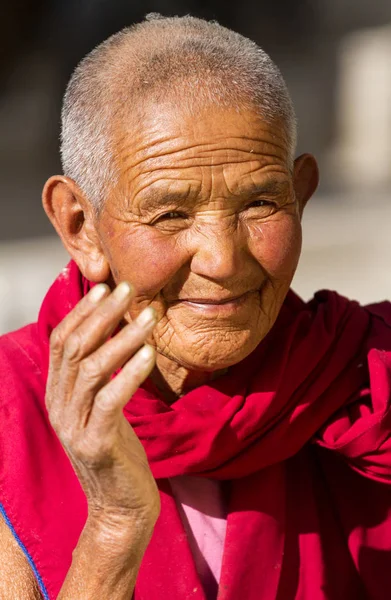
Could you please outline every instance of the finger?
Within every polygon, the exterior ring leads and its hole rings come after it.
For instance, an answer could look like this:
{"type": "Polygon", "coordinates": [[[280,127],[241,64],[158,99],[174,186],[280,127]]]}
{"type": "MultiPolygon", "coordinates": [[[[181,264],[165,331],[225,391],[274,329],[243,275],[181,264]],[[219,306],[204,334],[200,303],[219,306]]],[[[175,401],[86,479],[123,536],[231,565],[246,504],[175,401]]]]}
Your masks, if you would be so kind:
{"type": "MultiPolygon", "coordinates": [[[[68,338],[81,322],[85,319],[95,310],[97,305],[109,294],[110,290],[108,286],[104,284],[97,284],[92,289],[63,320],[53,331],[51,335],[50,342],[49,367],[45,398],[46,405],[51,419],[55,416],[51,413],[54,402],[58,404],[61,400],[61,394],[63,394],[63,388],[60,392],[59,385],[59,377],[63,356],[65,343],[68,338]]],[[[71,383],[70,388],[72,391],[73,386],[71,382],[67,383],[71,383]]]]}
{"type": "Polygon", "coordinates": [[[67,408],[82,427],[86,424],[97,392],[108,383],[114,372],[127,362],[144,344],[156,324],[156,311],[151,307],[147,307],[134,322],[126,326],[114,337],[100,347],[93,353],[81,361],[77,378],[75,383],[73,396],[67,408]]]}
{"type": "Polygon", "coordinates": [[[137,389],[138,389],[151,372],[155,364],[156,356],[154,348],[149,345],[145,345],[129,360],[118,375],[102,388],[95,397],[88,423],[88,427],[91,431],[95,431],[100,434],[107,432],[118,423],[118,418],[122,413],[123,409],[137,389]]]}
{"type": "Polygon", "coordinates": [[[97,284],[90,291],[62,321],[53,331],[50,338],[50,369],[53,371],[60,367],[62,359],[65,343],[71,333],[95,310],[97,305],[107,296],[110,290],[108,286],[104,284],[97,284]]]}
{"type": "Polygon", "coordinates": [[[121,321],[128,309],[134,292],[133,288],[129,283],[124,281],[118,285],[112,293],[96,306],[95,310],[79,324],[67,338],[64,348],[63,363],[77,363],[97,349],[111,334],[121,321]]]}
{"type": "Polygon", "coordinates": [[[97,304],[94,311],[71,332],[65,342],[61,366],[58,374],[59,384],[55,402],[58,403],[58,410],[62,410],[63,402],[72,397],[81,361],[104,343],[118,325],[127,311],[134,292],[132,286],[126,282],[121,282],[113,292],[101,302],[97,304]]]}

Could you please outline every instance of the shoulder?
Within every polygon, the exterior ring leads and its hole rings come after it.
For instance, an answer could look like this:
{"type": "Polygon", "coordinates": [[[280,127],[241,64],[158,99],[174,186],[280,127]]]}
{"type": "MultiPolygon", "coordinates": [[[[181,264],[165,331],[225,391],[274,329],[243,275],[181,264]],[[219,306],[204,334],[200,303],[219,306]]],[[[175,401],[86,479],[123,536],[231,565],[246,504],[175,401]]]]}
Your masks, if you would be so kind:
{"type": "Polygon", "coordinates": [[[5,362],[8,366],[14,362],[12,361],[19,360],[26,361],[33,365],[39,369],[40,357],[40,351],[38,339],[38,332],[37,323],[32,323],[18,330],[0,336],[0,367],[5,362]]]}
{"type": "Polygon", "coordinates": [[[303,311],[308,311],[315,317],[322,315],[325,322],[330,321],[339,321],[343,323],[349,320],[358,324],[367,321],[367,329],[368,339],[379,340],[379,336],[384,341],[388,340],[391,342],[391,301],[383,301],[367,305],[363,305],[356,300],[345,297],[332,290],[320,290],[314,294],[314,296],[309,302],[303,302],[301,307],[303,311]]]}
{"type": "MultiPolygon", "coordinates": [[[[0,374],[1,378],[0,395],[0,455],[7,456],[10,460],[10,454],[14,454],[17,450],[10,452],[13,445],[17,446],[17,440],[27,436],[31,439],[35,435],[34,430],[39,422],[46,422],[46,413],[44,405],[45,398],[46,376],[41,367],[41,353],[38,335],[37,326],[34,324],[0,337],[0,374]]],[[[4,464],[0,457],[0,471],[4,471],[4,464]]]]}
{"type": "Polygon", "coordinates": [[[391,301],[384,301],[382,302],[376,303],[365,306],[364,305],[364,309],[368,311],[372,318],[375,323],[376,321],[379,325],[382,324],[383,326],[391,331],[391,301]]]}
{"type": "Polygon", "coordinates": [[[41,370],[40,349],[36,324],[31,324],[19,330],[0,336],[0,374],[1,378],[0,395],[0,559],[2,566],[2,576],[0,580],[0,595],[1,599],[22,598],[34,600],[42,598],[33,573],[26,557],[5,519],[5,515],[11,515],[14,523],[18,523],[16,504],[19,492],[23,495],[23,501],[26,508],[28,500],[22,486],[27,481],[36,456],[29,445],[37,434],[42,435],[42,423],[45,419],[42,404],[44,396],[44,382],[41,370]]]}
{"type": "Polygon", "coordinates": [[[33,391],[42,388],[41,352],[39,343],[37,325],[32,324],[13,332],[0,336],[0,370],[2,382],[0,390],[0,406],[5,398],[13,396],[25,390],[33,391]]]}

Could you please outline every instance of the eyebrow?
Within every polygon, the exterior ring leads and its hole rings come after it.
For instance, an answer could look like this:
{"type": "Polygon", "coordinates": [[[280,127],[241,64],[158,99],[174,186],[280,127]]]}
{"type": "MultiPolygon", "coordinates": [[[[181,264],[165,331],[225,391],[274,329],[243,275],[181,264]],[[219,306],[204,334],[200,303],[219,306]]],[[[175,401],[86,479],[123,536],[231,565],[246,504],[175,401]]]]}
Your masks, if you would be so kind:
{"type": "MultiPolygon", "coordinates": [[[[165,193],[164,190],[154,190],[146,190],[142,195],[140,192],[139,202],[139,206],[144,208],[152,209],[167,205],[177,205],[182,203],[187,200],[191,200],[195,201],[199,195],[199,191],[189,189],[186,193],[177,191],[173,191],[165,193]]],[[[280,182],[274,180],[259,184],[252,184],[248,190],[243,190],[233,196],[240,198],[245,198],[250,200],[265,194],[276,196],[289,190],[289,181],[280,182]]]]}
{"type": "Polygon", "coordinates": [[[145,208],[152,209],[166,205],[178,204],[185,201],[193,196],[194,200],[198,197],[198,191],[197,194],[188,190],[186,193],[182,192],[177,192],[173,191],[169,192],[164,192],[164,190],[148,190],[143,193],[139,195],[139,206],[145,208]]]}
{"type": "Polygon", "coordinates": [[[244,196],[249,199],[255,198],[260,196],[264,194],[277,195],[286,192],[289,188],[289,181],[283,181],[285,182],[273,180],[260,184],[254,184],[247,190],[242,190],[238,196],[244,196]]]}

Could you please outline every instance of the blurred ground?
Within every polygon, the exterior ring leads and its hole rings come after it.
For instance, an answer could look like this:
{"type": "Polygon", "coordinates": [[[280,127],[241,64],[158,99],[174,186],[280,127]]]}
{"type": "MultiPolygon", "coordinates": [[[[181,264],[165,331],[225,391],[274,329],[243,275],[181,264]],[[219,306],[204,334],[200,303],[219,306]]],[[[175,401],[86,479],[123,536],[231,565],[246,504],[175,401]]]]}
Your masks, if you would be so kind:
{"type": "MultiPolygon", "coordinates": [[[[316,290],[324,288],[333,289],[351,298],[367,303],[391,298],[391,279],[390,275],[391,247],[390,225],[391,221],[391,203],[388,195],[356,196],[316,196],[310,203],[305,212],[303,227],[304,233],[303,253],[294,282],[293,287],[304,299],[310,298],[316,290]]],[[[47,288],[69,259],[56,236],[14,242],[4,242],[0,244],[0,334],[23,325],[36,319],[38,310],[47,288]]]]}

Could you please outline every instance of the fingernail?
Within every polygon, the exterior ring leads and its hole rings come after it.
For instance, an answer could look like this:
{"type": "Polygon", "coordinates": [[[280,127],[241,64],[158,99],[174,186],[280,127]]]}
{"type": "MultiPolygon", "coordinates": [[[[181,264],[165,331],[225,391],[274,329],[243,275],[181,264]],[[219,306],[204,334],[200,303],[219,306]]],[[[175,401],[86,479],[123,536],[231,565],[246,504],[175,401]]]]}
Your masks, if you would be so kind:
{"type": "Polygon", "coordinates": [[[138,353],[139,359],[144,362],[150,362],[154,357],[154,355],[155,351],[153,347],[149,345],[145,345],[140,349],[138,353]]]}
{"type": "Polygon", "coordinates": [[[96,303],[100,301],[105,295],[107,291],[107,288],[105,284],[99,284],[95,286],[94,286],[90,292],[89,293],[88,298],[91,302],[96,303]]]}
{"type": "Polygon", "coordinates": [[[154,308],[152,307],[148,307],[142,311],[137,318],[137,324],[141,326],[145,326],[150,324],[156,321],[156,312],[154,308]]]}
{"type": "Polygon", "coordinates": [[[113,296],[119,301],[121,301],[130,296],[132,289],[131,285],[128,282],[124,281],[119,284],[115,289],[113,293],[113,296]]]}

